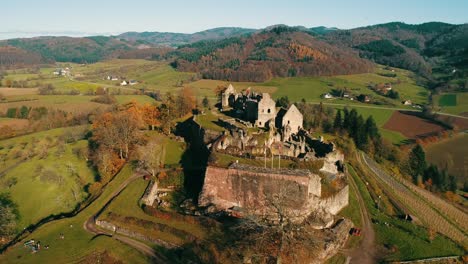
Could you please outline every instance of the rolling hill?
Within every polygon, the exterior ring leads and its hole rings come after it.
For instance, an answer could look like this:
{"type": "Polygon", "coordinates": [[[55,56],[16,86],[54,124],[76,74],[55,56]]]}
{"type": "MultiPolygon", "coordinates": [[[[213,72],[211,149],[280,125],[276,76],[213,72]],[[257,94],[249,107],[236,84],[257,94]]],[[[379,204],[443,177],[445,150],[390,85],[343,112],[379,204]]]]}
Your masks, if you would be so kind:
{"type": "Polygon", "coordinates": [[[432,75],[434,67],[440,67],[449,71],[455,68],[461,70],[466,75],[468,68],[467,58],[468,50],[466,43],[468,40],[468,24],[459,25],[455,25],[437,22],[432,22],[416,25],[411,25],[399,22],[394,22],[383,24],[347,30],[337,30],[324,34],[321,38],[328,43],[335,46],[352,48],[359,51],[361,57],[370,59],[378,63],[411,70],[429,78],[433,77],[432,75]]]}
{"type": "Polygon", "coordinates": [[[198,41],[207,40],[218,40],[231,37],[236,37],[249,34],[255,32],[257,29],[253,29],[234,27],[222,27],[218,28],[215,28],[191,34],[180,33],[162,32],[126,32],[115,37],[123,40],[135,42],[142,44],[162,46],[167,46],[176,47],[181,45],[193,43],[198,41]]]}
{"type": "Polygon", "coordinates": [[[359,58],[357,53],[348,48],[338,48],[316,38],[311,33],[301,29],[282,26],[276,26],[248,36],[231,38],[215,41],[203,41],[181,46],[176,50],[170,53],[175,59],[173,66],[182,71],[188,71],[201,72],[204,78],[237,81],[264,81],[274,77],[315,76],[347,74],[369,72],[373,67],[372,63],[367,60],[359,58]]]}

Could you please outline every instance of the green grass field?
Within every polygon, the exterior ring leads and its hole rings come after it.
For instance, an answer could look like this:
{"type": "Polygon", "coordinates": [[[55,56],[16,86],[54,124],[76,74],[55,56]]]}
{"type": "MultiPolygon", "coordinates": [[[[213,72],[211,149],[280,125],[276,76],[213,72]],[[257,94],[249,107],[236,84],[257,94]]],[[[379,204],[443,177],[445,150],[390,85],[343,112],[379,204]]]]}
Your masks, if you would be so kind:
{"type": "Polygon", "coordinates": [[[437,102],[442,112],[459,115],[465,115],[465,117],[468,113],[468,94],[466,91],[465,93],[461,93],[445,94],[435,96],[434,100],[437,102]]]}
{"type": "MultiPolygon", "coordinates": [[[[105,210],[100,218],[106,220],[107,213],[110,212],[124,216],[129,216],[165,225],[188,232],[198,237],[204,237],[205,235],[203,228],[195,224],[191,224],[184,222],[169,219],[169,220],[158,218],[145,214],[139,205],[139,201],[143,194],[149,182],[141,179],[134,182],[127,187],[105,210]]],[[[154,236],[169,242],[178,243],[183,243],[178,237],[166,232],[157,232],[154,236]]],[[[131,226],[132,230],[138,231],[143,233],[151,231],[140,230],[140,227],[136,226],[131,226]]]]}
{"type": "Polygon", "coordinates": [[[457,104],[457,95],[455,94],[444,94],[440,96],[439,101],[439,106],[445,107],[446,106],[456,106],[457,104]]]}
{"type": "Polygon", "coordinates": [[[87,196],[84,190],[84,185],[94,182],[94,171],[88,167],[85,159],[72,153],[72,149],[87,148],[87,141],[83,140],[68,144],[59,143],[58,137],[64,134],[67,130],[84,129],[77,127],[72,128],[58,129],[36,133],[11,139],[0,141],[0,155],[4,157],[0,171],[7,170],[0,180],[0,185],[3,191],[8,191],[11,195],[14,202],[18,204],[21,219],[19,223],[20,229],[35,223],[41,219],[53,214],[72,211],[78,203],[82,202],[87,196]]]}
{"type": "Polygon", "coordinates": [[[20,243],[13,247],[3,254],[0,255],[0,263],[74,263],[78,262],[84,257],[96,252],[102,252],[106,250],[114,257],[127,263],[147,263],[150,261],[137,251],[118,241],[106,236],[99,236],[94,239],[92,234],[86,232],[82,227],[84,222],[93,214],[103,206],[105,201],[111,196],[115,189],[131,175],[133,171],[127,165],[114,179],[107,187],[99,198],[94,201],[91,205],[74,217],[55,221],[44,225],[25,238],[23,242],[32,239],[39,241],[44,245],[51,246],[48,250],[42,250],[35,254],[33,254],[20,243]],[[63,240],[59,238],[59,233],[63,233],[65,238],[63,240]]]}

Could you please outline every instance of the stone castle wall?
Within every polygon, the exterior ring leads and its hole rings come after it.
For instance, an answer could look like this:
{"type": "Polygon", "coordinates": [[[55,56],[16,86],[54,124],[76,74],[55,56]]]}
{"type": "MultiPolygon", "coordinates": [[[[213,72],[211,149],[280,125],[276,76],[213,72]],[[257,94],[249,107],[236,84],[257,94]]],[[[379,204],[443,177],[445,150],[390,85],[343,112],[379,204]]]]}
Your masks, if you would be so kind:
{"type": "Polygon", "coordinates": [[[208,167],[206,171],[203,188],[199,200],[199,206],[216,205],[217,209],[224,210],[236,206],[248,209],[261,210],[261,208],[268,207],[273,194],[280,194],[284,193],[284,204],[292,207],[290,208],[299,208],[307,206],[308,199],[310,195],[320,195],[320,178],[316,175],[294,175],[271,173],[260,171],[252,171],[234,168],[224,169],[226,168],[208,167]]]}
{"type": "Polygon", "coordinates": [[[330,197],[324,198],[321,199],[319,203],[321,208],[323,208],[333,215],[335,215],[348,205],[349,201],[349,185],[347,185],[336,194],[330,197]]]}

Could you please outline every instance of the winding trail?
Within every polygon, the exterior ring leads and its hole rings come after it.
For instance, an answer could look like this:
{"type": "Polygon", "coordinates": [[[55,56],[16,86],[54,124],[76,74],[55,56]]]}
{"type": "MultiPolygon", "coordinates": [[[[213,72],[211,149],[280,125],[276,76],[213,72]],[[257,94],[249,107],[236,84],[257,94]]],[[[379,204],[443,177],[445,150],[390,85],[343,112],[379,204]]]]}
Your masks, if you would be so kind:
{"type": "Polygon", "coordinates": [[[349,263],[364,264],[371,264],[376,263],[376,253],[375,238],[375,234],[368,211],[366,205],[358,188],[354,180],[353,176],[348,177],[350,183],[355,191],[360,208],[360,212],[362,221],[362,226],[361,230],[363,237],[358,247],[355,248],[347,254],[350,261],[349,263]]]}
{"type": "Polygon", "coordinates": [[[132,182],[143,177],[143,174],[137,172],[123,182],[112,194],[105,202],[104,206],[98,210],[99,211],[92,215],[83,223],[84,230],[97,236],[100,235],[105,235],[111,237],[124,243],[134,248],[152,259],[156,263],[166,263],[168,262],[151,247],[137,240],[124,236],[113,233],[115,232],[106,231],[99,229],[96,225],[96,220],[99,216],[112,201],[132,182]]]}

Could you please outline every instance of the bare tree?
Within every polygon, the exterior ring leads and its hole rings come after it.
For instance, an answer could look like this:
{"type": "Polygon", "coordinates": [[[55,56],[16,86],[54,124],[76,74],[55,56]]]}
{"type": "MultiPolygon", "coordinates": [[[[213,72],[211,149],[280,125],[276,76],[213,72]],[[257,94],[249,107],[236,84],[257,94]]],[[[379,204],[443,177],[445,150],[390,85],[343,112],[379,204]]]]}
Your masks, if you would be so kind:
{"type": "Polygon", "coordinates": [[[163,143],[160,139],[156,138],[151,138],[146,145],[138,147],[139,165],[140,163],[141,168],[145,170],[150,173],[155,178],[159,169],[163,164],[164,155],[165,147],[163,143]]]}
{"type": "Polygon", "coordinates": [[[297,247],[303,247],[308,249],[301,252],[303,253],[312,254],[317,245],[316,241],[317,235],[312,233],[313,229],[308,226],[306,222],[298,221],[297,217],[301,218],[300,205],[301,186],[294,184],[285,184],[273,190],[267,187],[263,191],[264,207],[261,213],[250,211],[240,225],[234,227],[234,232],[241,237],[238,241],[240,247],[244,247],[247,251],[246,254],[253,259],[261,259],[278,263],[294,261],[295,263],[301,262],[301,254],[297,254],[297,247]],[[290,249],[295,248],[294,254],[290,249]]]}

